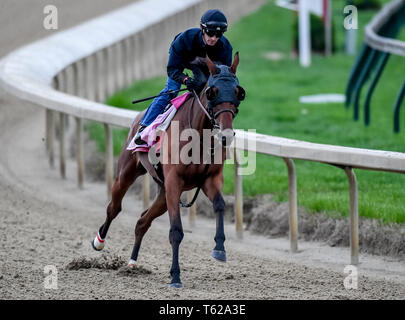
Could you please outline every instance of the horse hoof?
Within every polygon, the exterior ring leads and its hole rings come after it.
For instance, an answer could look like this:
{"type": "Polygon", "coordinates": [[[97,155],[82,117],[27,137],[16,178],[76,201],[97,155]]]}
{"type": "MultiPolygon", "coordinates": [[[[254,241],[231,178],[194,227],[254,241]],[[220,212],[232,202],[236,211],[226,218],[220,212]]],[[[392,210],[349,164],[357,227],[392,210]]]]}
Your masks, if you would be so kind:
{"type": "Polygon", "coordinates": [[[94,243],[94,239],[93,241],[91,241],[92,248],[97,251],[100,251],[104,248],[97,248],[94,243]]]}
{"type": "Polygon", "coordinates": [[[213,250],[211,254],[211,258],[212,257],[217,260],[221,262],[226,262],[226,252],[224,251],[217,250],[213,250]]]}
{"type": "Polygon", "coordinates": [[[182,283],[171,283],[169,286],[169,288],[178,288],[178,289],[183,287],[182,283]]]}
{"type": "Polygon", "coordinates": [[[94,250],[99,251],[100,251],[104,248],[105,242],[105,241],[100,238],[99,234],[97,234],[97,235],[91,243],[94,250]]]}
{"type": "Polygon", "coordinates": [[[135,267],[136,261],[132,259],[130,259],[128,263],[128,267],[131,268],[131,269],[135,267]]]}

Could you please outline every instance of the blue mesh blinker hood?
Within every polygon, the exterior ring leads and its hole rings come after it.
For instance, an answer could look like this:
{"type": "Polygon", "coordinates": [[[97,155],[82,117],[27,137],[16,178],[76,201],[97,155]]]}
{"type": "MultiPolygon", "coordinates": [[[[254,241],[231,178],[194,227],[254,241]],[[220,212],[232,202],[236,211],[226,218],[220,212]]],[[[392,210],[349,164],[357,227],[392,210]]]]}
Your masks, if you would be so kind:
{"type": "Polygon", "coordinates": [[[218,105],[222,103],[227,102],[232,103],[236,108],[239,106],[240,102],[235,95],[235,90],[236,86],[239,86],[239,82],[237,78],[234,74],[229,71],[229,67],[225,66],[226,65],[216,66],[221,71],[214,75],[210,75],[208,82],[208,88],[215,86],[218,90],[218,96],[212,100],[208,100],[208,104],[211,109],[218,105]]]}

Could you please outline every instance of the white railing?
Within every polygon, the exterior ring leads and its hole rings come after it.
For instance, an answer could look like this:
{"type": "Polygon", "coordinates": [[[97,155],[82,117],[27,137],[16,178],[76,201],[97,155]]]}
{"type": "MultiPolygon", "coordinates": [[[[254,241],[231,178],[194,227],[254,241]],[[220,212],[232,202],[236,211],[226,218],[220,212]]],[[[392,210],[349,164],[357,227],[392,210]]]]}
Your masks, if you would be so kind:
{"type": "Polygon", "coordinates": [[[395,39],[385,37],[378,35],[378,31],[399,9],[405,5],[405,0],[394,0],[384,6],[383,8],[373,19],[365,28],[365,43],[374,49],[383,52],[385,52],[403,56],[405,56],[405,42],[395,39]]]}
{"type": "MultiPolygon", "coordinates": [[[[46,109],[47,142],[50,164],[54,166],[54,113],[59,112],[60,138],[60,170],[63,178],[65,174],[65,146],[64,127],[66,115],[74,116],[76,122],[78,174],[78,186],[83,187],[83,146],[82,123],[83,119],[96,121],[104,124],[106,135],[106,171],[107,189],[110,193],[113,180],[113,152],[111,126],[129,127],[138,112],[110,107],[101,103],[108,95],[138,79],[154,76],[165,72],[164,68],[167,58],[167,51],[174,34],[194,25],[204,11],[211,7],[221,8],[226,12],[231,21],[263,4],[264,0],[245,1],[241,0],[202,1],[198,0],[145,0],[112,12],[106,15],[26,46],[11,53],[0,61],[0,85],[9,92],[17,97],[31,102],[46,109]]],[[[290,215],[290,235],[291,251],[297,251],[298,232],[296,178],[293,158],[332,164],[345,170],[350,184],[351,264],[358,264],[358,227],[357,184],[353,168],[357,168],[405,173],[405,154],[392,152],[359,149],[317,144],[257,134],[248,134],[236,129],[236,146],[243,145],[256,145],[256,149],[250,151],[283,158],[288,168],[290,215]]],[[[235,170],[235,198],[236,230],[238,235],[242,237],[242,207],[243,203],[242,184],[242,177],[239,173],[240,164],[238,151],[234,150],[235,170]]],[[[148,207],[149,197],[148,178],[144,179],[144,205],[148,207]]],[[[195,206],[189,210],[192,224],[195,214],[195,206]]]]}

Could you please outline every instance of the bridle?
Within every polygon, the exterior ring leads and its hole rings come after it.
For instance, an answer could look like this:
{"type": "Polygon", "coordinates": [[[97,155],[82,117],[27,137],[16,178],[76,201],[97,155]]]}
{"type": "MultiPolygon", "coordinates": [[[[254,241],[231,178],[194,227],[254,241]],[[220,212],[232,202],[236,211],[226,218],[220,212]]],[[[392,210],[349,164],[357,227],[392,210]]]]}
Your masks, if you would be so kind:
{"type": "Polygon", "coordinates": [[[210,110],[213,115],[214,120],[222,113],[227,112],[231,113],[233,118],[235,118],[238,112],[238,109],[236,109],[237,111],[235,112],[231,109],[230,108],[222,109],[218,111],[215,113],[213,113],[213,108],[208,109],[210,110]]]}
{"type": "Polygon", "coordinates": [[[198,103],[199,106],[203,111],[210,121],[212,125],[213,129],[218,129],[220,128],[216,120],[219,115],[223,113],[227,112],[231,113],[233,118],[235,118],[239,110],[236,107],[236,112],[232,109],[230,108],[222,109],[214,113],[214,107],[209,107],[211,106],[205,107],[203,106],[199,97],[195,91],[193,89],[193,94],[198,103]]]}

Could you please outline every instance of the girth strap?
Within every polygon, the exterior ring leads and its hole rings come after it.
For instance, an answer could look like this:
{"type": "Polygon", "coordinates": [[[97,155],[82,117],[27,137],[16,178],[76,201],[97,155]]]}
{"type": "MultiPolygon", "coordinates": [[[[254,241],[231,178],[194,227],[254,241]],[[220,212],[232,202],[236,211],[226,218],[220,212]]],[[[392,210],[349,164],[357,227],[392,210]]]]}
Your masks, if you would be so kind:
{"type": "Polygon", "coordinates": [[[188,203],[184,204],[180,199],[180,206],[184,208],[188,208],[192,206],[196,200],[198,196],[200,190],[205,181],[205,178],[209,168],[209,164],[207,163],[205,166],[203,175],[203,179],[202,183],[198,187],[194,196],[190,203],[188,203]]]}
{"type": "Polygon", "coordinates": [[[139,158],[142,165],[152,177],[159,185],[164,187],[164,183],[160,178],[157,173],[154,167],[149,160],[148,155],[148,153],[140,152],[138,152],[139,158]]]}

